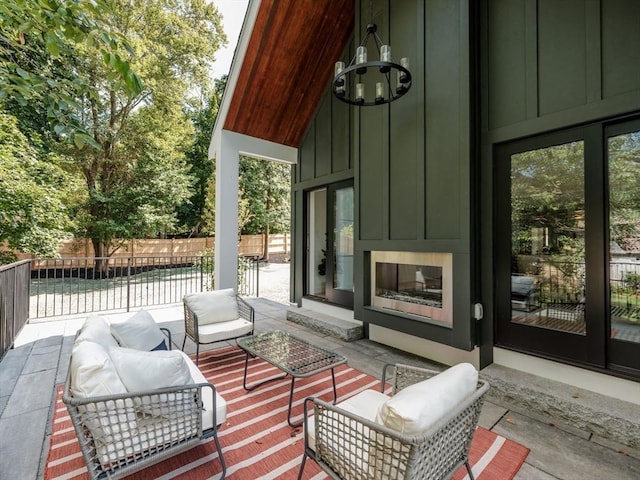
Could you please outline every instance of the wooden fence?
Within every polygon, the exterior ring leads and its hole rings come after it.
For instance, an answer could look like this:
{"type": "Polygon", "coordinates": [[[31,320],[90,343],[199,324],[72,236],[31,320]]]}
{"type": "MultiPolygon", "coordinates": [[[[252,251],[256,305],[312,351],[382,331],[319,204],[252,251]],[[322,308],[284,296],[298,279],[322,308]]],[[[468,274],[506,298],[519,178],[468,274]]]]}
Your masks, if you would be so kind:
{"type": "MultiPolygon", "coordinates": [[[[129,240],[110,257],[117,263],[117,259],[160,256],[163,257],[200,255],[206,250],[213,250],[215,241],[214,237],[202,237],[204,238],[174,239],[147,239],[129,240]]],[[[63,242],[58,252],[59,258],[75,258],[80,257],[89,258],[94,257],[94,250],[90,239],[74,239],[63,242]]],[[[290,259],[290,236],[286,234],[269,235],[268,256],[266,260],[277,259],[281,261],[290,259]]],[[[238,255],[264,257],[264,235],[242,235],[240,239],[238,255]]],[[[20,260],[34,260],[36,256],[27,254],[17,254],[20,260]]]]}

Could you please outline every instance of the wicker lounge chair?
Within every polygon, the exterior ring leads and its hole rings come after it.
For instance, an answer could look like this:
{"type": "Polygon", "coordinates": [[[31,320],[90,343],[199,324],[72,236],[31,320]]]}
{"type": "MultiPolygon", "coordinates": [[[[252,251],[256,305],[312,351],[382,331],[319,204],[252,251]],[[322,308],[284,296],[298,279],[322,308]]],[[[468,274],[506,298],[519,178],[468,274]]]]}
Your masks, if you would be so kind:
{"type": "MultiPolygon", "coordinates": [[[[304,418],[305,431],[304,435],[305,447],[298,478],[301,479],[307,457],[312,458],[332,479],[349,480],[360,480],[366,478],[381,480],[401,479],[410,480],[426,479],[435,480],[449,478],[460,466],[465,465],[472,480],[473,476],[468,460],[469,449],[477,424],[484,397],[489,387],[488,383],[476,379],[471,388],[472,392],[461,401],[449,405],[447,412],[420,433],[401,432],[382,423],[379,418],[381,406],[410,385],[417,385],[427,379],[436,377],[438,372],[399,364],[385,366],[382,383],[383,389],[386,382],[387,372],[391,368],[392,397],[387,397],[384,393],[368,390],[335,405],[311,397],[305,401],[304,418]]],[[[408,402],[418,407],[425,397],[424,392],[408,402]]]]}
{"type": "Polygon", "coordinates": [[[201,344],[210,344],[233,339],[253,334],[254,326],[254,309],[245,301],[234,293],[233,289],[225,289],[212,291],[189,294],[183,298],[184,308],[185,334],[182,346],[183,351],[188,337],[196,344],[196,365],[199,360],[199,348],[201,344]]]}

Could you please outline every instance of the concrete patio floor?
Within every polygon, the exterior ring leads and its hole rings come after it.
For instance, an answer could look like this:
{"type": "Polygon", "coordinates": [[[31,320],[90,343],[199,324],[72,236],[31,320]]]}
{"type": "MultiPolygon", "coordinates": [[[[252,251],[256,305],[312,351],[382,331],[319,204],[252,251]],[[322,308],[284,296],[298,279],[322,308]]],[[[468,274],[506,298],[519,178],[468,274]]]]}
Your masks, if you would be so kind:
{"type": "MultiPolygon", "coordinates": [[[[84,320],[84,316],[26,325],[20,334],[13,349],[8,352],[0,363],[0,479],[43,479],[49,442],[54,386],[64,382],[74,335],[84,320]]],[[[562,423],[555,418],[542,415],[530,409],[524,409],[504,401],[499,395],[494,395],[485,404],[480,421],[481,425],[501,435],[526,445],[531,451],[516,479],[566,480],[605,479],[640,479],[640,451],[562,423]]],[[[365,339],[347,343],[321,334],[286,320],[286,304],[263,298],[248,298],[256,310],[256,332],[275,329],[286,330],[319,345],[337,351],[348,358],[348,364],[379,379],[384,363],[397,362],[435,367],[426,360],[365,339]]],[[[184,337],[182,305],[170,305],[149,310],[157,321],[172,331],[174,348],[180,348],[184,337]]],[[[640,419],[640,407],[628,403],[626,412],[640,419]]],[[[106,311],[104,315],[114,320],[127,318],[130,314],[114,314],[106,311]]],[[[187,340],[187,352],[195,352],[194,344],[187,340]]],[[[605,410],[608,401],[606,397],[598,400],[605,410]]],[[[217,344],[214,348],[221,348],[226,344],[217,344]]]]}

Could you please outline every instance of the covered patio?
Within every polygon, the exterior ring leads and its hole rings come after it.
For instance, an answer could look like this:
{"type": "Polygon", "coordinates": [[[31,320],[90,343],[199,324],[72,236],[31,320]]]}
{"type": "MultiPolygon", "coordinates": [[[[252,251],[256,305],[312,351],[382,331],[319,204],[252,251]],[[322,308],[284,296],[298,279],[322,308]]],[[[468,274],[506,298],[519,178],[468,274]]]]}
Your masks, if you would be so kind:
{"type": "MultiPolygon", "coordinates": [[[[640,475],[640,452],[615,440],[624,423],[638,431],[637,409],[632,405],[498,366],[493,365],[482,370],[480,375],[492,385],[480,419],[481,426],[532,449],[515,479],[539,479],[606,478],[631,479],[640,475]],[[562,411],[563,405],[570,403],[586,421],[593,420],[592,424],[600,423],[603,429],[600,434],[578,428],[561,419],[572,412],[562,411]],[[602,419],[611,417],[613,429],[608,432],[602,419]]],[[[0,473],[3,478],[43,479],[51,438],[55,387],[64,382],[74,335],[85,317],[68,317],[55,321],[25,326],[14,345],[0,363],[0,452],[0,473]]],[[[338,340],[286,320],[288,305],[263,298],[248,298],[256,312],[256,331],[283,330],[346,356],[349,366],[379,379],[385,363],[396,362],[441,369],[442,365],[432,364],[423,358],[365,339],[349,342],[338,340]]],[[[184,333],[181,304],[149,309],[158,323],[172,331],[174,348],[180,347],[184,333]]],[[[193,345],[187,341],[188,352],[195,351],[193,345]]],[[[104,312],[106,316],[129,315],[104,312]]],[[[303,446],[299,441],[300,457],[303,446]]],[[[230,474],[230,478],[241,478],[230,474]]]]}

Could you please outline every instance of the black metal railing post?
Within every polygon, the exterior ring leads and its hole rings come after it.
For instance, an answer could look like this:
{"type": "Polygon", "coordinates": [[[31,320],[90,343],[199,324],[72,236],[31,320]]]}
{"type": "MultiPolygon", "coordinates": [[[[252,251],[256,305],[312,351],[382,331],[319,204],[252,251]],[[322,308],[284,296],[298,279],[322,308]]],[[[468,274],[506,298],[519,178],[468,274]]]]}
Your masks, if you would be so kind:
{"type": "Polygon", "coordinates": [[[256,257],[254,262],[256,274],[255,272],[255,279],[256,289],[255,296],[259,298],[259,283],[260,261],[259,257],[256,257]]]}
{"type": "Polygon", "coordinates": [[[127,260],[127,274],[126,272],[127,278],[126,283],[127,287],[126,288],[126,311],[129,312],[130,310],[130,291],[131,283],[130,285],[131,265],[131,257],[128,257],[127,260]]]}

